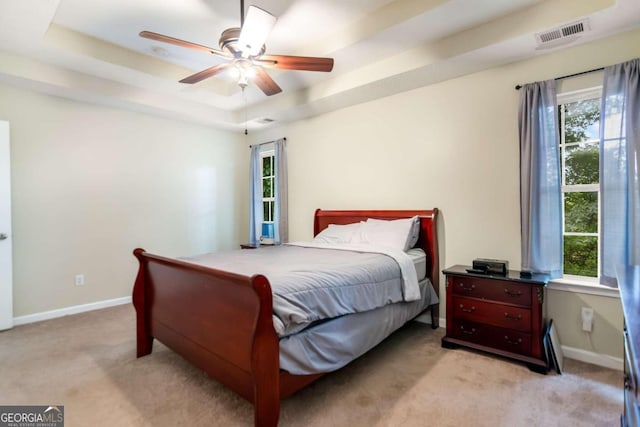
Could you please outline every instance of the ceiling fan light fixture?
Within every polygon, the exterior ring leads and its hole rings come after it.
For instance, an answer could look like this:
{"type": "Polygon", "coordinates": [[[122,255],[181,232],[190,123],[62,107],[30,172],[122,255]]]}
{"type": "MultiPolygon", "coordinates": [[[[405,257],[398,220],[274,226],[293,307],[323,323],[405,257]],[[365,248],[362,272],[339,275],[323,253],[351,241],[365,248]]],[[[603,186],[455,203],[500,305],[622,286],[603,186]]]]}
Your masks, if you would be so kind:
{"type": "Polygon", "coordinates": [[[250,79],[253,79],[257,74],[255,67],[247,60],[243,59],[239,59],[234,62],[234,67],[232,67],[232,72],[233,76],[238,80],[238,84],[241,88],[245,88],[249,83],[250,79]]]}
{"type": "Polygon", "coordinates": [[[252,65],[245,69],[245,75],[248,77],[246,78],[252,79],[256,77],[257,73],[256,68],[252,65]]]}
{"type": "Polygon", "coordinates": [[[251,6],[248,11],[245,22],[243,24],[238,42],[238,49],[242,52],[242,56],[246,58],[260,54],[264,44],[276,21],[276,17],[257,7],[251,6]]]}
{"type": "Polygon", "coordinates": [[[247,87],[249,83],[246,73],[243,72],[242,71],[238,80],[238,85],[243,89],[247,87]]]}

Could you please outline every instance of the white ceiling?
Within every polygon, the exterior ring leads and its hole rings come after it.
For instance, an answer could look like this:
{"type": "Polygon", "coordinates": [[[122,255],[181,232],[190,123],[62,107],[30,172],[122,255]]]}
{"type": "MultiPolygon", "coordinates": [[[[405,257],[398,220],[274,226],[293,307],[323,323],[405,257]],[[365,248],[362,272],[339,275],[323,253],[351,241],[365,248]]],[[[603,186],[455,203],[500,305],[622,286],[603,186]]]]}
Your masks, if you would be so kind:
{"type": "Polygon", "coordinates": [[[240,25],[240,0],[0,0],[0,82],[75,99],[98,103],[225,128],[244,129],[246,119],[249,129],[264,127],[264,117],[280,122],[295,120],[559,49],[640,27],[640,0],[268,0],[247,0],[245,6],[256,5],[279,18],[266,43],[268,54],[333,57],[336,63],[331,73],[273,70],[267,71],[284,91],[269,98],[251,84],[243,95],[232,76],[221,74],[194,85],[180,84],[177,80],[223,61],[215,56],[138,37],[143,29],[217,48],[221,31],[240,25]],[[569,45],[537,51],[535,33],[588,17],[590,30],[569,45]]]}

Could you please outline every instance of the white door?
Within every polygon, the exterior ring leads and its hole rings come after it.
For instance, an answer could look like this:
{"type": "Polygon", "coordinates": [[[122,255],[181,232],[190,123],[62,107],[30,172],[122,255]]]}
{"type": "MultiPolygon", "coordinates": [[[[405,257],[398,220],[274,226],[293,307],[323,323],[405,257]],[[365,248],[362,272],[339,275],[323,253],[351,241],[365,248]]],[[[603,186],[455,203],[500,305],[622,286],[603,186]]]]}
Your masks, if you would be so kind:
{"type": "Polygon", "coordinates": [[[11,200],[10,167],[9,128],[9,123],[5,121],[0,121],[0,330],[8,329],[13,326],[13,313],[12,256],[11,233],[11,200]]]}

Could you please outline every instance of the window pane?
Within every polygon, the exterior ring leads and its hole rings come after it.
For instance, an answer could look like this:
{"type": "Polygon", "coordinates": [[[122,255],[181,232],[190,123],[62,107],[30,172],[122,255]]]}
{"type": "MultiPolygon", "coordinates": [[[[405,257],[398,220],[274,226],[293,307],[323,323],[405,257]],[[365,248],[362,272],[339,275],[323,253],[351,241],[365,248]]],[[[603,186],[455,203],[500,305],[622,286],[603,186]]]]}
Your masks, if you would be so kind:
{"type": "Polygon", "coordinates": [[[565,161],[565,185],[584,184],[595,184],[599,182],[599,152],[598,143],[583,143],[578,145],[565,147],[564,153],[565,161]]]}
{"type": "Polygon", "coordinates": [[[597,252],[598,240],[596,236],[564,236],[564,273],[573,275],[597,277],[597,252]]]}
{"type": "Polygon", "coordinates": [[[594,139],[599,139],[600,103],[600,98],[595,99],[591,99],[565,104],[564,105],[565,124],[564,128],[565,136],[565,143],[578,142],[594,139]]]}
{"type": "Polygon", "coordinates": [[[574,232],[597,233],[598,229],[598,192],[572,192],[564,194],[565,228],[565,232],[574,232]]]}
{"type": "Polygon", "coordinates": [[[263,156],[262,171],[262,176],[264,177],[273,175],[272,174],[272,165],[273,157],[271,156],[265,156],[264,158],[263,156]]]}
{"type": "Polygon", "coordinates": [[[264,178],[262,182],[263,182],[263,198],[268,198],[273,197],[272,194],[272,187],[273,179],[271,178],[264,178]]]}
{"type": "Polygon", "coordinates": [[[263,204],[263,220],[266,222],[273,222],[274,220],[274,201],[264,201],[263,204]]]}

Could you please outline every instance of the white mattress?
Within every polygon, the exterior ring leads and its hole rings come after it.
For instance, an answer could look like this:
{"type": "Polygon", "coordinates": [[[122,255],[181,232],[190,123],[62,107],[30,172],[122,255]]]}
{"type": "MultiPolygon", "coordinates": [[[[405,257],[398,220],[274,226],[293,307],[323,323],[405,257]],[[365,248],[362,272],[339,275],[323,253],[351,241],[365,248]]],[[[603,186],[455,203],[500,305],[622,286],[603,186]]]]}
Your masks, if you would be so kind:
{"type": "Polygon", "coordinates": [[[412,248],[406,252],[411,259],[414,265],[417,275],[418,282],[427,277],[427,258],[426,254],[422,249],[418,248],[412,248]]]}

